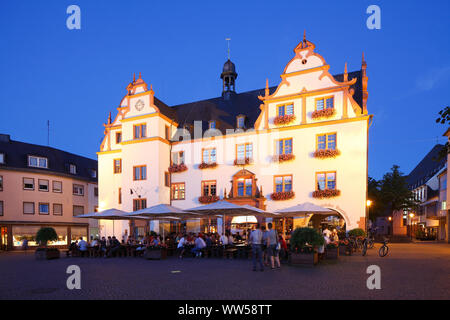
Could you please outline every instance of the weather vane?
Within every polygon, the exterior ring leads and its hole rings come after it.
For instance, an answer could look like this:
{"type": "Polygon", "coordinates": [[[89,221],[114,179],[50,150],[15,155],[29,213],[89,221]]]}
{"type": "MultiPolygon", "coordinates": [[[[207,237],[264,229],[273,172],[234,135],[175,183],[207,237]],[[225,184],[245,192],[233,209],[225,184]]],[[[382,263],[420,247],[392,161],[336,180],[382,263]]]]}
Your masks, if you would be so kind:
{"type": "Polygon", "coordinates": [[[230,44],[231,38],[226,38],[225,40],[227,41],[227,45],[228,47],[227,51],[228,57],[228,61],[230,58],[230,44]]]}

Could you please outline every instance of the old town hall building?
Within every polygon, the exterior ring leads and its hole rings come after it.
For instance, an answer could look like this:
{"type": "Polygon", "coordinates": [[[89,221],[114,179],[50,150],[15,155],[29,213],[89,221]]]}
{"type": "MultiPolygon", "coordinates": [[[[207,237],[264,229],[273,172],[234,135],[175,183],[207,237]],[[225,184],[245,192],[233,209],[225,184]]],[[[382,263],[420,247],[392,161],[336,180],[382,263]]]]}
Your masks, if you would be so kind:
{"type": "MultiPolygon", "coordinates": [[[[311,202],[334,210],[347,229],[365,226],[367,190],[368,132],[372,117],[367,110],[367,76],[364,55],[360,71],[347,72],[347,64],[342,74],[332,75],[324,58],[315,51],[315,45],[305,38],[294,48],[294,55],[281,73],[281,80],[276,87],[269,87],[266,81],[266,88],[240,93],[237,85],[238,75],[235,65],[229,60],[224,64],[221,76],[223,84],[221,97],[171,106],[157,98],[152,86],[147,84],[140,75],[129,84],[117,110],[117,115],[105,124],[105,136],[98,153],[99,173],[99,210],[118,208],[129,212],[141,208],[163,203],[186,209],[222,199],[239,204],[248,204],[270,211],[306,202],[311,202]]],[[[187,224],[191,230],[202,230],[203,222],[194,221],[187,224]]],[[[115,228],[123,232],[129,227],[128,222],[115,222],[115,228]]],[[[308,223],[307,219],[296,219],[292,222],[295,226],[308,223]]],[[[113,224],[104,221],[103,232],[113,224]]]]}

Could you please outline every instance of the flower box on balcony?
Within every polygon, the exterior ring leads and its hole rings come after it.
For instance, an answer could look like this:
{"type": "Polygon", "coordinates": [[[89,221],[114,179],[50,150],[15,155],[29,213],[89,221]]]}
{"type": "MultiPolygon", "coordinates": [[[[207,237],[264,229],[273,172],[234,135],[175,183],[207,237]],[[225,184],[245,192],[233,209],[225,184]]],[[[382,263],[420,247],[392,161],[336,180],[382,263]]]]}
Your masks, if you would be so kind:
{"type": "Polygon", "coordinates": [[[170,173],[174,173],[186,171],[188,169],[186,165],[184,163],[177,165],[178,164],[174,164],[169,167],[168,170],[170,173]]]}
{"type": "Polygon", "coordinates": [[[213,195],[209,196],[200,196],[198,199],[199,202],[204,204],[216,202],[220,200],[219,196],[213,195]]]}
{"type": "Polygon", "coordinates": [[[332,117],[335,113],[336,112],[334,108],[328,108],[330,109],[318,110],[314,111],[311,116],[313,118],[311,119],[327,118],[332,117]]]}
{"type": "Polygon", "coordinates": [[[199,169],[204,169],[213,168],[217,167],[217,163],[215,162],[211,163],[202,163],[199,165],[199,169]]]}
{"type": "Polygon", "coordinates": [[[321,159],[330,158],[334,158],[340,155],[340,151],[336,149],[322,149],[320,150],[316,150],[314,153],[314,157],[317,158],[321,159]]]}
{"type": "Polygon", "coordinates": [[[236,166],[243,165],[247,165],[252,163],[253,161],[254,160],[250,158],[246,158],[244,159],[235,159],[234,161],[234,165],[236,166]]]}
{"type": "Polygon", "coordinates": [[[274,122],[275,125],[284,125],[288,124],[292,122],[296,119],[295,115],[286,115],[282,116],[279,116],[275,117],[274,122]]]}
{"type": "Polygon", "coordinates": [[[323,190],[318,190],[313,192],[312,196],[315,198],[327,198],[336,197],[340,195],[340,190],[332,189],[327,189],[323,190]]]}
{"type": "Polygon", "coordinates": [[[276,192],[271,194],[271,199],[275,201],[289,200],[290,199],[294,198],[295,194],[293,191],[290,191],[286,192],[276,192]]]}
{"type": "Polygon", "coordinates": [[[282,154],[278,155],[275,155],[273,159],[274,159],[275,162],[283,162],[290,161],[295,159],[295,155],[293,154],[282,154]]]}

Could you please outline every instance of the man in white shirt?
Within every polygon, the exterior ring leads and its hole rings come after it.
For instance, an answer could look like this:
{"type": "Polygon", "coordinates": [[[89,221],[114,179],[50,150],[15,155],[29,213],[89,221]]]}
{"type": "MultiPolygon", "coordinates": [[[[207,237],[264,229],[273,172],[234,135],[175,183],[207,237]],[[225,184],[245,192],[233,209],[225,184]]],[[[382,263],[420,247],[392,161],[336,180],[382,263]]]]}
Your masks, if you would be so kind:
{"type": "Polygon", "coordinates": [[[249,241],[252,246],[253,266],[253,271],[256,271],[257,259],[260,267],[260,271],[264,271],[262,252],[262,242],[263,234],[260,228],[261,228],[259,224],[258,223],[256,229],[251,232],[249,241]]]}
{"type": "Polygon", "coordinates": [[[324,230],[323,229],[323,234],[327,236],[329,238],[331,234],[331,232],[326,226],[324,230]]]}
{"type": "Polygon", "coordinates": [[[81,236],[79,241],[78,244],[79,251],[80,251],[82,256],[84,256],[86,252],[87,254],[88,248],[88,243],[84,240],[83,239],[81,236]]]}
{"type": "Polygon", "coordinates": [[[201,250],[205,248],[206,247],[206,243],[205,242],[202,238],[203,237],[199,236],[195,239],[194,244],[195,242],[195,246],[192,250],[192,251],[195,255],[197,257],[201,256],[201,250]]]}
{"type": "Polygon", "coordinates": [[[184,236],[179,240],[177,247],[177,250],[180,252],[179,257],[181,259],[182,259],[185,251],[185,246],[187,241],[186,240],[186,235],[182,235],[184,236]]]}
{"type": "Polygon", "coordinates": [[[224,245],[228,245],[228,237],[226,235],[222,234],[220,238],[220,242],[224,245]]]}

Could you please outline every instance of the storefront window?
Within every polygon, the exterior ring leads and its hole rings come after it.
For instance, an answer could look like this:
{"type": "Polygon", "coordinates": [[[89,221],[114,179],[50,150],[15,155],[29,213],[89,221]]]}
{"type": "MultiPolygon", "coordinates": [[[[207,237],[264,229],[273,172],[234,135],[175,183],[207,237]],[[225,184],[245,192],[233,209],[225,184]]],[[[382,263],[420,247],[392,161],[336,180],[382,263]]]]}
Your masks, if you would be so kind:
{"type": "Polygon", "coordinates": [[[87,228],[85,227],[71,227],[71,242],[73,242],[79,240],[81,239],[79,238],[84,238],[82,239],[86,241],[88,240],[87,235],[87,228]]]}
{"type": "Polygon", "coordinates": [[[14,247],[18,247],[22,246],[23,240],[28,240],[28,245],[31,246],[36,246],[38,245],[35,240],[36,234],[41,227],[39,226],[13,226],[12,228],[13,240],[13,245],[14,247]]]}
{"type": "Polygon", "coordinates": [[[67,245],[67,227],[53,227],[55,230],[58,236],[58,240],[56,241],[49,242],[48,245],[55,246],[62,246],[67,245]]]}

